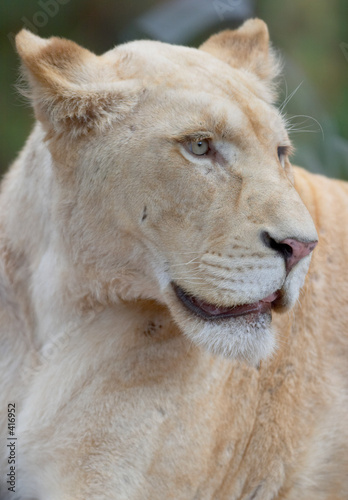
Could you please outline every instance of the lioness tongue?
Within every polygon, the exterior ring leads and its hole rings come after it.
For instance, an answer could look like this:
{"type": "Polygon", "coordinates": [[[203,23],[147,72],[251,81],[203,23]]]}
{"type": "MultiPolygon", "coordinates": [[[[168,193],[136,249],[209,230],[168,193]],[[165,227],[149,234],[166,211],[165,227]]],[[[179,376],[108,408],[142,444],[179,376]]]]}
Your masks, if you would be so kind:
{"type": "Polygon", "coordinates": [[[246,304],[238,306],[230,307],[219,307],[212,304],[207,303],[195,297],[191,297],[192,302],[196,305],[201,309],[212,316],[225,314],[234,315],[239,316],[237,315],[245,314],[258,311],[260,308],[260,301],[252,304],[246,304]]]}

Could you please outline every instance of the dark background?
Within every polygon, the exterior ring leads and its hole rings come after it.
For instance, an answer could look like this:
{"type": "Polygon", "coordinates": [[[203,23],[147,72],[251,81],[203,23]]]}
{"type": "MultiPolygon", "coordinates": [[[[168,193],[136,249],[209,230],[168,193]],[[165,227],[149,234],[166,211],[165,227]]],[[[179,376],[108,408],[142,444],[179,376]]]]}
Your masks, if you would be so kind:
{"type": "Polygon", "coordinates": [[[279,105],[299,86],[297,91],[285,107],[286,113],[290,120],[292,130],[291,135],[297,151],[292,161],[310,170],[335,177],[348,178],[348,4],[347,0],[235,0],[115,0],[0,0],[0,32],[1,64],[0,79],[1,113],[0,129],[2,142],[0,154],[0,174],[7,170],[8,166],[22,146],[33,124],[33,114],[30,107],[16,91],[15,86],[18,76],[18,60],[13,45],[13,36],[24,26],[43,37],[54,35],[69,38],[97,53],[101,53],[120,43],[137,38],[152,38],[174,43],[196,46],[211,34],[227,27],[234,28],[241,24],[244,19],[255,16],[262,18],[268,24],[274,46],[281,51],[284,62],[284,77],[280,79],[280,92],[279,105]]]}

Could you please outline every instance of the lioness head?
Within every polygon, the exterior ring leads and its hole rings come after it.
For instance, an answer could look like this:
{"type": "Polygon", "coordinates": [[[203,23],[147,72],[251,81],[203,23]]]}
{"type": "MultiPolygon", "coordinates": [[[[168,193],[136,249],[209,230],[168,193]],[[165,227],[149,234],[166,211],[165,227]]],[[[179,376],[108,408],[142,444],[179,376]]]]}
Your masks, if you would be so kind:
{"type": "Polygon", "coordinates": [[[39,133],[40,147],[48,147],[51,157],[52,195],[52,218],[58,233],[62,252],[70,259],[72,272],[78,274],[98,301],[105,292],[108,300],[144,298],[154,299],[166,305],[183,332],[194,342],[214,352],[257,362],[274,350],[275,341],[271,328],[271,310],[286,311],[297,299],[309,265],[310,255],[317,241],[317,234],[310,216],[293,186],[291,168],[288,157],[291,147],[281,114],[272,106],[273,92],[272,80],[279,68],[270,48],[267,28],[263,22],[255,19],[247,22],[237,31],[226,31],[213,36],[198,49],[175,46],[153,41],[138,41],[119,46],[99,57],[71,42],[56,38],[44,40],[23,30],[17,37],[17,45],[28,81],[36,116],[41,123],[39,133]]]}

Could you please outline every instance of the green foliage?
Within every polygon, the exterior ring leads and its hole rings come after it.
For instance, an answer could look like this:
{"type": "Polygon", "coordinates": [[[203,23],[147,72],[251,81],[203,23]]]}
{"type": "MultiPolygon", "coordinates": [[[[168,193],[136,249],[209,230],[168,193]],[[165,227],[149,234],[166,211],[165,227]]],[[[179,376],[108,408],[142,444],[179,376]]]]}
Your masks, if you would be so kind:
{"type": "Polygon", "coordinates": [[[296,153],[293,162],[300,164],[310,170],[331,176],[348,179],[348,116],[347,112],[348,100],[348,32],[347,27],[348,3],[344,0],[332,0],[328,2],[324,0],[293,0],[289,2],[275,2],[271,0],[262,0],[257,3],[256,15],[267,21],[274,45],[282,51],[284,62],[284,80],[280,82],[283,99],[287,85],[289,94],[301,83],[301,86],[285,108],[287,116],[306,115],[313,117],[305,120],[302,116],[291,120],[296,130],[291,135],[296,148],[296,153]],[[301,132],[301,128],[307,131],[301,132]]]}
{"type": "MultiPolygon", "coordinates": [[[[299,115],[307,115],[313,118],[291,118],[292,138],[297,150],[294,161],[311,170],[348,179],[348,112],[348,33],[347,24],[348,4],[346,0],[316,0],[281,2],[270,0],[257,0],[255,4],[255,14],[267,22],[275,46],[280,49],[284,60],[284,77],[280,82],[281,94],[280,103],[302,82],[300,87],[285,108],[288,117],[299,115]],[[301,128],[310,132],[297,130],[301,128]]],[[[132,0],[128,1],[90,0],[0,0],[0,43],[2,59],[0,82],[2,119],[0,125],[2,144],[0,155],[0,173],[5,171],[22,146],[33,124],[33,113],[29,105],[16,93],[15,86],[19,74],[18,67],[19,63],[13,45],[13,36],[24,26],[44,37],[53,35],[67,37],[96,52],[100,53],[123,41],[126,33],[140,34],[134,29],[134,20],[154,6],[165,2],[158,0],[132,0]]],[[[216,12],[216,21],[212,20],[211,31],[216,31],[226,27],[216,12]]],[[[190,44],[196,43],[210,34],[205,25],[200,37],[194,36],[190,44]]],[[[222,0],[228,5],[229,0],[222,0]]]]}

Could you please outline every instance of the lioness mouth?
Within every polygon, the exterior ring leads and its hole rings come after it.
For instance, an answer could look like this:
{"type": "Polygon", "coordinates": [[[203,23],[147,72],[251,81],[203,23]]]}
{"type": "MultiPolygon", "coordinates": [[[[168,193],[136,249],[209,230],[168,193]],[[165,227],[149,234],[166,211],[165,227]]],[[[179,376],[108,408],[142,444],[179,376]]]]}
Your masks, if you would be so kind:
{"type": "Polygon", "coordinates": [[[273,303],[279,298],[280,292],[276,291],[263,299],[255,303],[238,305],[230,307],[222,307],[206,302],[203,300],[187,293],[179,286],[172,281],[172,285],[177,297],[184,305],[189,310],[200,317],[206,320],[211,320],[222,319],[241,316],[253,313],[255,314],[270,313],[273,303]]]}

